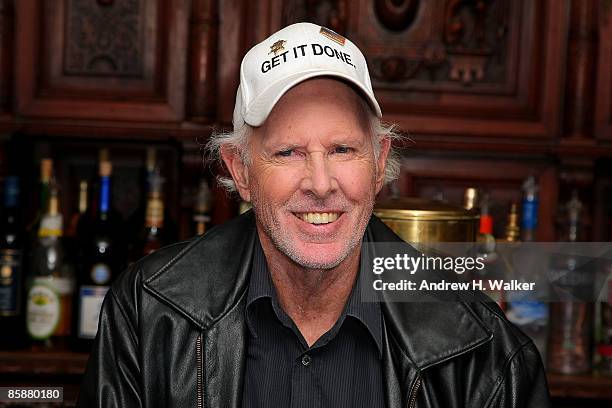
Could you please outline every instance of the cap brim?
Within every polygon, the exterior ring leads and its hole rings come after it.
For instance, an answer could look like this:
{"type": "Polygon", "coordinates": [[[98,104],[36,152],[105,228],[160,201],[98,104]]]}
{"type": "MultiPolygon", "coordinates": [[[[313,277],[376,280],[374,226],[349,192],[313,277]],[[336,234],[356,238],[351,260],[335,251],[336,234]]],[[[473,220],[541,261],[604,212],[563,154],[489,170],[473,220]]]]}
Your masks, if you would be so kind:
{"type": "Polygon", "coordinates": [[[246,107],[246,112],[244,116],[244,121],[251,126],[256,127],[261,126],[265,121],[276,104],[287,91],[296,85],[308,79],[321,76],[334,77],[342,79],[355,86],[365,98],[376,115],[380,118],[382,114],[380,107],[373,95],[360,83],[350,76],[335,71],[323,70],[310,70],[287,76],[272,84],[266,89],[246,107]]]}

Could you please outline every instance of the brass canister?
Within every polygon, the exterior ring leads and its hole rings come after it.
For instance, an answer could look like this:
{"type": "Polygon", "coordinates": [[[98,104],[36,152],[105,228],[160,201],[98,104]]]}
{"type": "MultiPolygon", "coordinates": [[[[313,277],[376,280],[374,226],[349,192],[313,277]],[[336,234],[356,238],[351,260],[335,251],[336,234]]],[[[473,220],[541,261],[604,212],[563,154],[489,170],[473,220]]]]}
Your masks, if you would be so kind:
{"type": "Polygon", "coordinates": [[[472,210],[468,211],[461,207],[450,205],[445,203],[417,198],[402,198],[384,201],[377,204],[374,209],[374,214],[380,218],[399,236],[405,241],[411,243],[458,242],[474,242],[476,237],[479,216],[477,212],[472,210]]]}

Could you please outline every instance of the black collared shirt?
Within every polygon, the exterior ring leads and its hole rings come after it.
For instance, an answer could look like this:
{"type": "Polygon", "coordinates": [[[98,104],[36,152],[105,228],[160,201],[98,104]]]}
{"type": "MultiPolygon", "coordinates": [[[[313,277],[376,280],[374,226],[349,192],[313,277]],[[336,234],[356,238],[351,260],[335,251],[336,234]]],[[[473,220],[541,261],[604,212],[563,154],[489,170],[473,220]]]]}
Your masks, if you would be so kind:
{"type": "Polygon", "coordinates": [[[264,254],[258,241],[255,250],[246,308],[246,319],[249,330],[245,381],[243,395],[243,408],[292,407],[327,407],[376,408],[385,406],[381,359],[382,341],[382,319],[379,303],[361,302],[359,279],[357,279],[345,308],[334,326],[309,347],[295,324],[281,307],[268,270],[264,254]]]}

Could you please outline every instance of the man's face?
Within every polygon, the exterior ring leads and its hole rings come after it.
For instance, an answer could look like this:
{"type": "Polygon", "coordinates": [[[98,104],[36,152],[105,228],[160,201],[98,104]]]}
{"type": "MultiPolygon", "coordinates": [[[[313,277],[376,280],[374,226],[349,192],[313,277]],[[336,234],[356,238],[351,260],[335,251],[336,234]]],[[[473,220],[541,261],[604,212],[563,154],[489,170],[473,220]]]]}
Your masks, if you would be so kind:
{"type": "Polygon", "coordinates": [[[258,224],[265,234],[262,244],[269,239],[279,251],[301,266],[308,268],[327,269],[337,266],[353,252],[357,250],[372,211],[375,197],[382,185],[382,176],[388,149],[387,142],[382,144],[379,160],[375,159],[368,119],[357,94],[342,82],[330,79],[315,79],[301,83],[286,93],[276,105],[263,126],[255,129],[250,141],[251,164],[245,169],[248,176],[248,197],[252,201],[258,224]]]}

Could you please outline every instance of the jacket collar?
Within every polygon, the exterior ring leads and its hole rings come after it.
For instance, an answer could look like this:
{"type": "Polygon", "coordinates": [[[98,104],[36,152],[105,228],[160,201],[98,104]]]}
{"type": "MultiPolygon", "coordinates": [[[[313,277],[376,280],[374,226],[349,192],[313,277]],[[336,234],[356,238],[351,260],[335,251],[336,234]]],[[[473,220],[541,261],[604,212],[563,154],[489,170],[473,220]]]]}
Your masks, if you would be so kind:
{"type": "MultiPolygon", "coordinates": [[[[403,353],[419,371],[469,351],[492,339],[492,332],[473,312],[468,299],[464,299],[459,291],[454,299],[445,298],[441,300],[432,298],[430,293],[426,294],[421,291],[416,293],[415,298],[410,302],[386,301],[385,296],[386,292],[382,292],[382,300],[381,305],[387,329],[394,338],[403,353]]],[[[376,242],[399,243],[405,245],[404,253],[411,253],[415,256],[420,256],[419,252],[411,246],[403,241],[376,216],[372,216],[364,237],[364,242],[376,242]]]]}
{"type": "Polygon", "coordinates": [[[209,231],[204,235],[193,240],[179,253],[150,277],[145,279],[143,283],[145,289],[165,303],[170,305],[203,330],[209,329],[235,306],[247,290],[256,236],[254,216],[249,212],[209,231]]]}
{"type": "MultiPolygon", "coordinates": [[[[145,289],[162,301],[174,308],[202,330],[211,329],[240,302],[244,300],[248,285],[257,232],[253,213],[249,212],[211,230],[205,235],[193,241],[164,266],[144,281],[145,289]]],[[[468,303],[458,298],[456,302],[432,302],[416,303],[382,302],[384,324],[388,335],[417,370],[421,370],[466,352],[490,340],[492,335],[482,321],[476,317],[468,303]]],[[[365,241],[373,242],[401,242],[400,238],[373,215],[366,231],[365,241]]]]}

